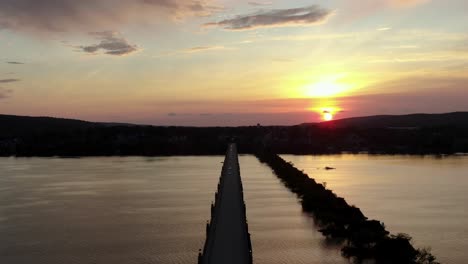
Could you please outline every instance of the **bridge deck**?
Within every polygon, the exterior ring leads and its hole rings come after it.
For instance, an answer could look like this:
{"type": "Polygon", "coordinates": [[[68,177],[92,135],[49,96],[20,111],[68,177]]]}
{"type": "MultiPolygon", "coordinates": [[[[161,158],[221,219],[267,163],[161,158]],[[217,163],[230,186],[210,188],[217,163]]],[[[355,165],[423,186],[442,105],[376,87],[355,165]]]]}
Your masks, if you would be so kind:
{"type": "Polygon", "coordinates": [[[207,236],[203,253],[200,257],[199,262],[205,264],[247,264],[252,262],[251,245],[246,219],[245,208],[242,185],[240,175],[237,151],[235,144],[230,144],[227,151],[216,196],[215,203],[212,207],[212,216],[210,224],[207,227],[207,236]]]}

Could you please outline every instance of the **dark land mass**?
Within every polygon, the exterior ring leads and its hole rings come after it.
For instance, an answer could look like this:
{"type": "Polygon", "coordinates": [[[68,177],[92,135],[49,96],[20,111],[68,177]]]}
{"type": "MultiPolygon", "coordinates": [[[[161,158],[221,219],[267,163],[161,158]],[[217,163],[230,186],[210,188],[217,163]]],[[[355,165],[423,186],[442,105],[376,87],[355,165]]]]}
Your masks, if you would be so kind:
{"type": "Polygon", "coordinates": [[[40,134],[52,132],[65,132],[97,126],[99,124],[80,120],[49,117],[35,117],[25,116],[3,115],[0,114],[0,137],[4,138],[21,137],[27,137],[36,134],[40,134]]]}
{"type": "MultiPolygon", "coordinates": [[[[364,129],[385,127],[389,128],[412,129],[410,128],[437,126],[463,126],[468,127],[468,112],[452,112],[454,113],[434,114],[420,114],[398,115],[381,115],[349,118],[326,122],[318,123],[321,126],[332,126],[336,128],[357,127],[364,129]]],[[[303,126],[313,125],[317,125],[317,123],[304,123],[303,126]]]]}
{"type": "Polygon", "coordinates": [[[268,146],[274,153],[297,154],[328,154],[346,152],[358,153],[363,152],[382,154],[441,154],[468,153],[468,111],[444,114],[421,114],[398,116],[379,116],[352,118],[313,124],[303,124],[295,126],[265,126],[223,127],[170,127],[107,123],[96,123],[77,120],[43,117],[29,117],[0,115],[0,156],[96,156],[129,155],[155,156],[160,155],[224,155],[226,144],[232,137],[236,138],[239,153],[255,153],[259,146],[268,146]]]}

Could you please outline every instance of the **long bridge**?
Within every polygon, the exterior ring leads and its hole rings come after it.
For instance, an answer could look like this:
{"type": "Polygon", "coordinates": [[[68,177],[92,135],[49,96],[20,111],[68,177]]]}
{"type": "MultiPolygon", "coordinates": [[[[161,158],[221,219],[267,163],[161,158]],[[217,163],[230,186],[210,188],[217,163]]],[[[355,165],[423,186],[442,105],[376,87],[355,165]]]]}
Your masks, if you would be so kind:
{"type": "Polygon", "coordinates": [[[228,147],[223,164],[222,170],[214,202],[211,206],[211,219],[206,226],[206,239],[204,247],[199,253],[198,260],[199,264],[252,264],[252,249],[246,216],[246,209],[243,197],[243,189],[241,179],[236,145],[232,142],[228,147]]]}

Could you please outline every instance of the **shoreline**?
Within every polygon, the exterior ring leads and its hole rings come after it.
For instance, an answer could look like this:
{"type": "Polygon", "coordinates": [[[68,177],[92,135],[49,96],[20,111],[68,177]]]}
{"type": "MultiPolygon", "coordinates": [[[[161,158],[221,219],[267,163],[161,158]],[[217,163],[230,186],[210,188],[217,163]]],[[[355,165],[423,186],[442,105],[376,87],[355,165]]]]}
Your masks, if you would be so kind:
{"type": "Polygon", "coordinates": [[[353,260],[361,261],[366,260],[373,260],[377,263],[385,263],[438,264],[435,257],[426,249],[416,249],[411,243],[411,236],[404,234],[392,235],[379,220],[369,220],[358,207],[350,206],[344,198],[338,196],[330,190],[310,177],[276,154],[264,150],[255,154],[259,161],[269,166],[288,189],[296,194],[300,201],[304,212],[311,213],[321,233],[327,238],[342,240],[346,242],[341,251],[343,256],[353,260]]]}

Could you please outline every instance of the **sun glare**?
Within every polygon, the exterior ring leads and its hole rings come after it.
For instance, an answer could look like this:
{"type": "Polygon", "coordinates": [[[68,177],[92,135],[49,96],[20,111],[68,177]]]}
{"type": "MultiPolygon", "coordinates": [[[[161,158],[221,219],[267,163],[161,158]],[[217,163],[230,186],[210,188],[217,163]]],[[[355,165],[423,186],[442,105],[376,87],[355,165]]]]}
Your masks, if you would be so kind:
{"type": "Polygon", "coordinates": [[[345,74],[338,74],[335,75],[324,77],[315,83],[311,84],[305,86],[305,92],[306,96],[311,97],[319,97],[319,98],[336,96],[338,95],[342,95],[351,89],[353,86],[340,81],[347,75],[345,74]]]}
{"type": "Polygon", "coordinates": [[[323,121],[329,121],[334,120],[342,111],[343,113],[343,107],[339,105],[339,101],[335,99],[331,98],[321,98],[323,99],[312,100],[311,103],[311,107],[306,109],[314,113],[316,119],[317,118],[318,118],[323,121]]]}
{"type": "Polygon", "coordinates": [[[324,111],[323,113],[323,117],[324,121],[329,121],[333,120],[333,114],[327,111],[324,111]]]}

